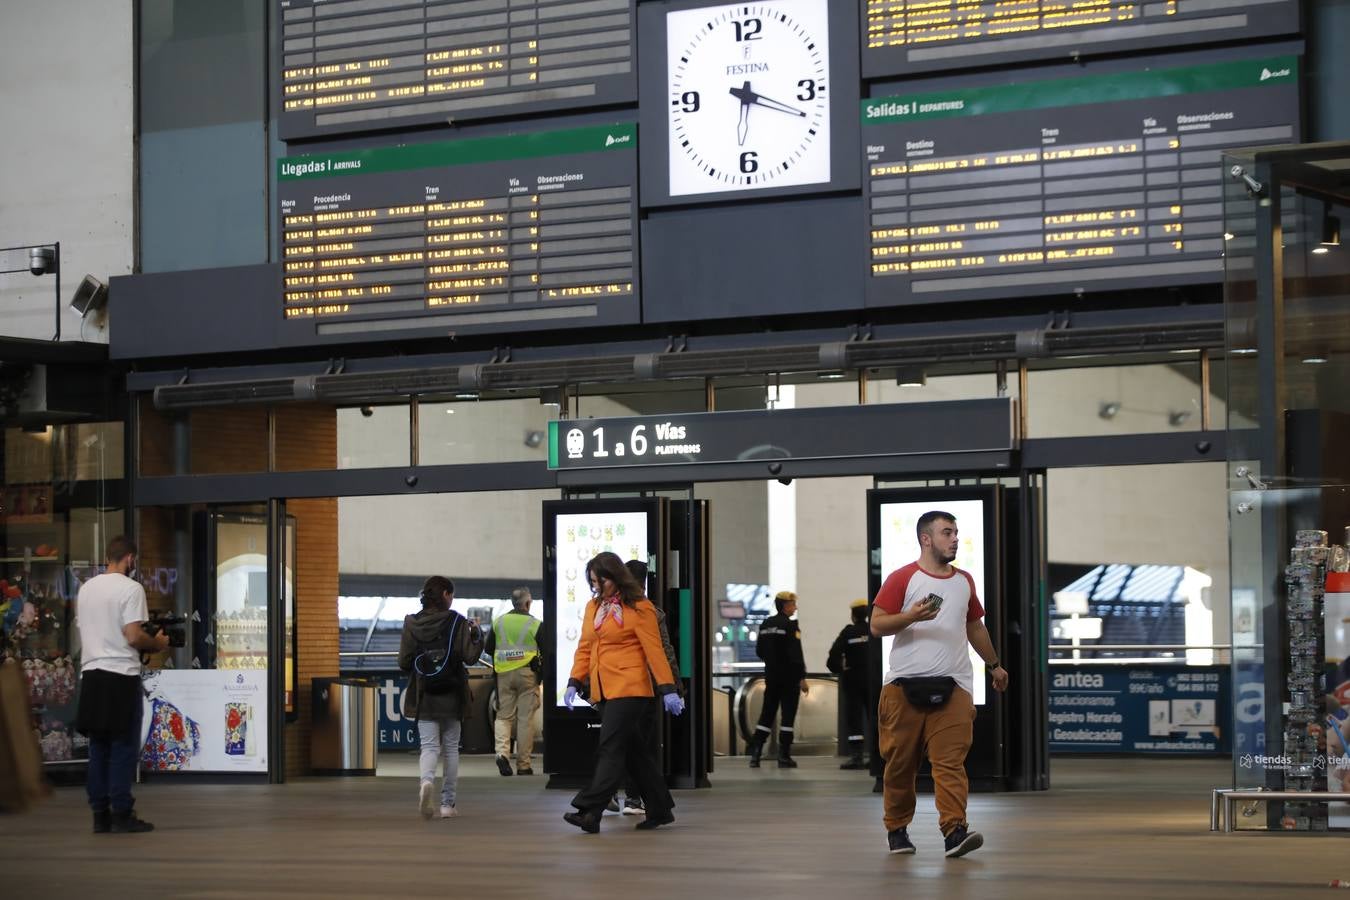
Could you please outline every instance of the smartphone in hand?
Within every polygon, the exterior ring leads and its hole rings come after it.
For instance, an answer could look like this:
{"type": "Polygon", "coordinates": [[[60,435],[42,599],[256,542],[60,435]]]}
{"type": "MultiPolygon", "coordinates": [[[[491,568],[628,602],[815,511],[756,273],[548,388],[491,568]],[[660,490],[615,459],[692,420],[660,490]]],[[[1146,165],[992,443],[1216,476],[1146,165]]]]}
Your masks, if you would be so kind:
{"type": "Polygon", "coordinates": [[[927,606],[935,611],[939,611],[943,603],[943,597],[934,593],[930,593],[922,602],[927,606]]]}

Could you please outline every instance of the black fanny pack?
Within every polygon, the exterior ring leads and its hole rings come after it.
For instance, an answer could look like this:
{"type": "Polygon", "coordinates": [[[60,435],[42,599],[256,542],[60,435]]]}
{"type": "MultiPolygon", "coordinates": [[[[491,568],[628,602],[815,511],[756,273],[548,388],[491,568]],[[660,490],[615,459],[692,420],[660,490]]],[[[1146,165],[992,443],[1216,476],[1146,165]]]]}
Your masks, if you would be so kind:
{"type": "Polygon", "coordinates": [[[893,683],[901,687],[910,706],[921,709],[933,709],[942,707],[947,703],[957,685],[953,677],[926,677],[924,678],[897,678],[893,683]]]}

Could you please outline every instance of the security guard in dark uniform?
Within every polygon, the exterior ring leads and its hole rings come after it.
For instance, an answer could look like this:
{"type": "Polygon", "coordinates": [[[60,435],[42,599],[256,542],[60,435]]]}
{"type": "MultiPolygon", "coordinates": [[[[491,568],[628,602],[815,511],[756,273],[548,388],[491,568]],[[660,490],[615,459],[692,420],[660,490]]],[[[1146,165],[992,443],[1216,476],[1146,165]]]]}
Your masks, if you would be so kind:
{"type": "Polygon", "coordinates": [[[799,764],[791,758],[795,718],[801,695],[808,692],[800,632],[797,622],[791,619],[797,608],[797,595],[790,591],[781,591],[774,597],[777,614],[765,620],[759,630],[756,652],[765,665],[765,686],[762,711],[749,746],[750,766],[758,769],[764,745],[770,735],[775,716],[781,707],[777,763],[780,768],[796,768],[799,764]]]}
{"type": "Polygon", "coordinates": [[[850,754],[849,759],[840,765],[840,769],[855,770],[868,768],[863,760],[863,749],[866,737],[865,723],[868,719],[868,664],[870,632],[868,622],[869,604],[865,598],[850,603],[852,622],[843,628],[831,646],[827,660],[827,669],[839,676],[850,754]]]}

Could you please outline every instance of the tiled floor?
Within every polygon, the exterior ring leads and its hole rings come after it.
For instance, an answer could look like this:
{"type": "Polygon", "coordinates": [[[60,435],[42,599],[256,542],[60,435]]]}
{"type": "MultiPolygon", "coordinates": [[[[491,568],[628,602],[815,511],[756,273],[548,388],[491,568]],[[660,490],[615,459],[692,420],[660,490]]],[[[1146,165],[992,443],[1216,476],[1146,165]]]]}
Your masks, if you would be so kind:
{"type": "MultiPolygon", "coordinates": [[[[971,823],[986,836],[986,847],[962,860],[944,860],[931,797],[922,797],[912,834],[920,852],[911,858],[887,855],[879,802],[866,775],[839,772],[833,759],[805,759],[799,771],[749,770],[742,759],[720,761],[710,790],[677,793],[676,825],[651,832],[634,832],[632,817],[606,817],[601,834],[587,836],[560,821],[571,794],[545,790],[543,776],[500,778],[488,756],[465,759],[457,819],[425,822],[417,816],[413,778],[308,779],[283,786],[152,783],[139,789],[139,810],[160,829],[149,835],[91,835],[81,788],[63,788],[35,813],[0,817],[0,896],[7,898],[153,897],[184,898],[480,897],[799,898],[945,898],[1275,898],[1327,895],[1329,879],[1350,877],[1350,843],[1344,838],[1208,833],[1209,789],[1226,781],[1230,767],[1223,761],[1143,760],[1058,760],[1053,767],[1053,791],[1034,794],[975,795],[970,806],[971,823]]],[[[384,769],[410,771],[411,759],[386,759],[384,769]]]]}

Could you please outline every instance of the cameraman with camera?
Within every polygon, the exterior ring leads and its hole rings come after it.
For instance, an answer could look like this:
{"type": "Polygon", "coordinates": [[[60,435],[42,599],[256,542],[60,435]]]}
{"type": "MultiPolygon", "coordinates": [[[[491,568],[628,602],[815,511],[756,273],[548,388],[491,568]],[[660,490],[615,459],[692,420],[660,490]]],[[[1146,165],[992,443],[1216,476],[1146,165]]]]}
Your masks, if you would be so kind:
{"type": "Polygon", "coordinates": [[[106,549],[107,571],[82,584],[76,599],[76,616],[82,647],[81,677],[77,729],[90,740],[87,791],[96,833],[137,833],[151,831],[154,826],[136,817],[131,789],[142,742],[141,653],[161,652],[170,646],[170,636],[162,630],[153,635],[144,627],[149,618],[145,590],[130,575],[135,569],[137,547],[128,537],[120,536],[111,539],[106,549]]]}

